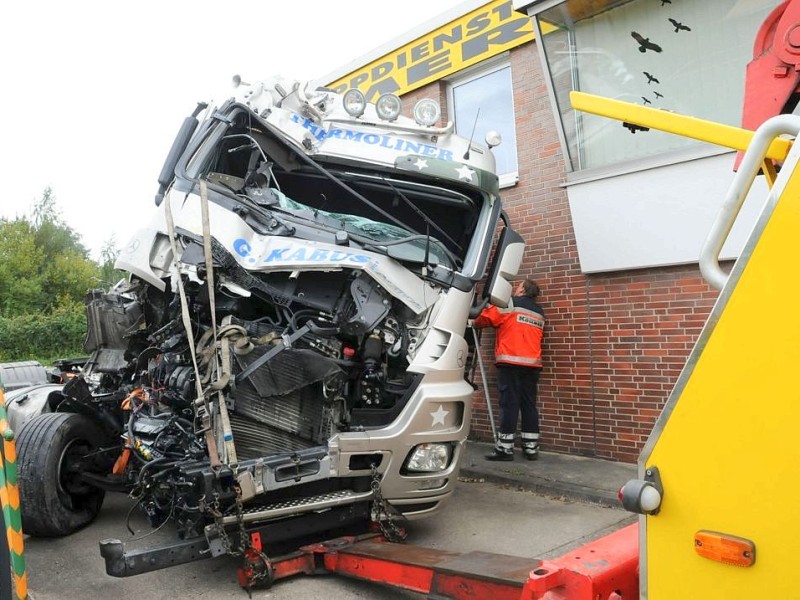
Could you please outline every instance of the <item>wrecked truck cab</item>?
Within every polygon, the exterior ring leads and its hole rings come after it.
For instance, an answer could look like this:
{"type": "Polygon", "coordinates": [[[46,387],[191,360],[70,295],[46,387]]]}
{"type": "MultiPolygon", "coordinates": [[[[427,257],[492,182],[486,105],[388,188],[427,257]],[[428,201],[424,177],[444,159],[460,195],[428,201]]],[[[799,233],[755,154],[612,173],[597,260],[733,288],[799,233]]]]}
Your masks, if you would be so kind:
{"type": "MultiPolygon", "coordinates": [[[[401,537],[403,520],[433,515],[452,493],[470,424],[473,389],[466,375],[475,351],[464,337],[470,311],[488,300],[504,306],[521,259],[521,238],[509,229],[500,203],[493,157],[488,147],[455,135],[451,125],[435,128],[394,114],[395,100],[355,109],[334,92],[280,79],[238,85],[235,96],[218,106],[200,107],[184,124],[162,169],[153,220],[122,251],[115,266],[131,276],[110,290],[94,290],[87,295],[87,352],[92,353],[80,376],[68,381],[50,413],[37,416],[21,431],[23,518],[33,535],[62,535],[86,524],[99,509],[103,491],[128,491],[155,528],[173,520],[179,540],[200,540],[210,555],[245,553],[255,532],[268,532],[271,540],[373,522],[391,539],[401,537]],[[62,493],[58,514],[43,514],[38,498],[51,490],[24,465],[51,465],[55,468],[62,493]],[[490,269],[493,238],[502,220],[506,224],[490,269]],[[476,284],[490,274],[480,298],[476,298],[476,284]],[[84,518],[67,520],[79,507],[84,518]]],[[[115,543],[102,546],[109,574],[130,575],[198,558],[177,541],[168,562],[152,550],[148,560],[134,561],[115,543]]]]}

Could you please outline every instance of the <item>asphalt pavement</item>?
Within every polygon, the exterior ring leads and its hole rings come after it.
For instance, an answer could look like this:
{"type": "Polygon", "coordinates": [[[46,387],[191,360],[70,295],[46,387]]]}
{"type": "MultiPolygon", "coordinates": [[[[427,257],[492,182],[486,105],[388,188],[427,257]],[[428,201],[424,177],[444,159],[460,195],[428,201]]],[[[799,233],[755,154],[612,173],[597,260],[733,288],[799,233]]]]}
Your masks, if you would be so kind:
{"type": "MultiPolygon", "coordinates": [[[[636,466],[590,458],[544,452],[537,461],[525,461],[518,453],[513,462],[491,462],[484,459],[492,445],[468,441],[459,479],[452,500],[436,517],[414,522],[408,542],[414,546],[462,552],[488,552],[540,559],[553,558],[637,520],[635,516],[621,510],[617,497],[617,489],[636,474],[636,466]]],[[[180,599],[232,599],[247,597],[236,583],[237,560],[229,557],[187,564],[130,578],[116,579],[105,574],[97,543],[102,539],[116,537],[135,547],[171,540],[172,532],[152,530],[138,510],[129,515],[131,500],[120,494],[109,494],[97,520],[91,526],[65,538],[26,538],[26,557],[33,600],[101,599],[135,597],[141,600],[180,599]],[[129,516],[135,535],[129,536],[124,526],[129,516]]],[[[380,598],[387,600],[406,600],[420,595],[340,578],[301,577],[277,583],[272,589],[255,592],[253,598],[260,600],[336,597],[341,600],[380,598]]]]}
{"type": "Polygon", "coordinates": [[[541,452],[537,461],[527,461],[517,449],[513,462],[495,462],[486,460],[484,456],[492,452],[492,444],[468,441],[465,455],[462,459],[461,477],[481,479],[495,483],[514,486],[550,497],[598,504],[615,508],[621,508],[618,496],[619,489],[629,480],[637,477],[637,465],[622,463],[587,457],[547,452],[541,452]]]}

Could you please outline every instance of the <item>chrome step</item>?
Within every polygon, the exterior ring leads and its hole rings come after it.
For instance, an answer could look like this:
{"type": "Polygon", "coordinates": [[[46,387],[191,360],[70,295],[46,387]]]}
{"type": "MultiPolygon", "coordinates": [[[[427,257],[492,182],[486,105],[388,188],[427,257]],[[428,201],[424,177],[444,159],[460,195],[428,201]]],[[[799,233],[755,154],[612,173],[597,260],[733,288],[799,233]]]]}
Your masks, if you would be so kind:
{"type": "MultiPolygon", "coordinates": [[[[260,506],[247,508],[243,512],[243,519],[245,523],[282,517],[300,513],[310,512],[369,500],[373,497],[372,491],[362,492],[355,492],[351,490],[339,490],[333,492],[307,497],[290,499],[260,506]]],[[[236,515],[229,515],[222,518],[223,525],[238,524],[238,519],[236,515]]]]}

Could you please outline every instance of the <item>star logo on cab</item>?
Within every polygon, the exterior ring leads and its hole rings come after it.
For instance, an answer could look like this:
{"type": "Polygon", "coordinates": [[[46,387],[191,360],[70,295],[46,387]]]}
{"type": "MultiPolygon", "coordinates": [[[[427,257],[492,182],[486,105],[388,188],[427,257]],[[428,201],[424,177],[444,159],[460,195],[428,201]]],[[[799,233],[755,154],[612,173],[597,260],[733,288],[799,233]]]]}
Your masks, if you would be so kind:
{"type": "Polygon", "coordinates": [[[462,167],[455,169],[458,174],[460,179],[467,181],[471,181],[475,171],[471,169],[464,164],[462,167]]]}
{"type": "Polygon", "coordinates": [[[444,410],[442,405],[440,404],[437,411],[430,413],[433,418],[432,427],[438,424],[445,425],[445,420],[446,416],[450,413],[450,411],[444,410]]]}

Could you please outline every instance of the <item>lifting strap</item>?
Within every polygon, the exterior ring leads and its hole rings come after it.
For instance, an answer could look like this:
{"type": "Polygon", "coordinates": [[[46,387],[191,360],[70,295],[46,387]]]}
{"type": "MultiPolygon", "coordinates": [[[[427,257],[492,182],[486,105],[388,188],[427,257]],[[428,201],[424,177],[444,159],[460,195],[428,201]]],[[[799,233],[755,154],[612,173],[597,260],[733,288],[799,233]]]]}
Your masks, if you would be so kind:
{"type": "Polygon", "coordinates": [[[208,402],[203,390],[195,349],[195,343],[190,314],[188,308],[188,303],[181,276],[174,220],[171,208],[171,190],[167,190],[165,197],[165,215],[170,243],[172,251],[172,260],[176,275],[176,283],[181,303],[181,314],[184,327],[186,333],[195,376],[195,383],[197,399],[196,404],[196,409],[205,434],[211,466],[215,470],[219,468],[221,464],[217,451],[211,424],[210,413],[208,402]]]}
{"type": "MultiPolygon", "coordinates": [[[[206,280],[211,318],[213,339],[217,341],[217,332],[215,298],[215,288],[208,202],[207,180],[200,180],[200,190],[202,219],[203,241],[206,271],[206,280]]],[[[238,466],[238,461],[226,402],[222,389],[227,384],[229,377],[228,376],[211,383],[211,389],[216,391],[224,444],[226,461],[235,474],[238,466]]],[[[214,365],[217,375],[228,371],[230,361],[228,340],[221,340],[221,353],[215,353],[214,365]],[[224,369],[220,364],[220,359],[226,363],[224,369]]]]}

